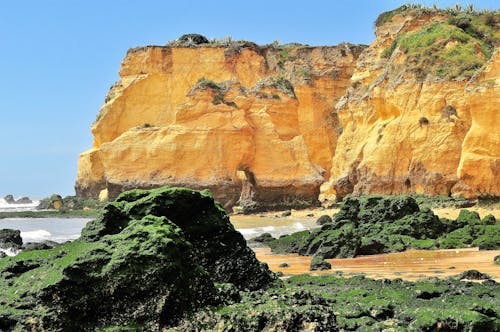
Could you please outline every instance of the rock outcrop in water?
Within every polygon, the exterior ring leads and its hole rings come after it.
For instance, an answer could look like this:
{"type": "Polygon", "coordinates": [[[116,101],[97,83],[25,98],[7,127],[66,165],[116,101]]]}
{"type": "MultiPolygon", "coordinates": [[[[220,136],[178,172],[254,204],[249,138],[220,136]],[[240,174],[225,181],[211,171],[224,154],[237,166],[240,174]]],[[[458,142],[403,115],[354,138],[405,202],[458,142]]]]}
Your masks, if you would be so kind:
{"type": "Polygon", "coordinates": [[[162,188],[150,191],[137,190],[123,193],[116,201],[107,205],[101,216],[87,225],[80,239],[53,249],[21,252],[18,256],[0,260],[0,331],[22,330],[47,331],[120,330],[138,330],[153,331],[177,323],[184,315],[207,305],[221,305],[230,298],[237,297],[237,290],[255,290],[267,285],[274,280],[274,276],[265,265],[257,261],[254,254],[247,246],[241,234],[235,231],[222,207],[216,204],[209,192],[201,192],[179,188],[162,188]]]}
{"type": "Polygon", "coordinates": [[[325,202],[338,200],[349,194],[394,194],[415,192],[431,195],[442,194],[473,198],[486,195],[500,195],[500,182],[499,91],[498,12],[483,14],[404,7],[382,14],[377,22],[376,39],[368,48],[346,44],[329,47],[313,47],[293,45],[259,47],[252,43],[200,44],[204,39],[199,36],[187,36],[170,46],[149,46],[130,50],[123,61],[120,71],[120,80],[111,89],[92,129],[94,140],[93,148],[80,155],[76,188],[77,195],[113,198],[126,188],[150,188],[167,184],[210,189],[227,210],[237,204],[248,210],[313,204],[319,199],[325,202]]]}
{"type": "Polygon", "coordinates": [[[466,210],[461,210],[459,217],[455,220],[439,218],[428,208],[420,209],[414,198],[406,196],[368,196],[359,198],[349,198],[345,200],[339,213],[334,216],[333,220],[324,222],[320,228],[310,231],[302,231],[276,239],[270,239],[264,242],[271,247],[274,252],[281,253],[298,253],[302,255],[315,255],[327,258],[343,258],[375,254],[403,251],[407,249],[422,249],[478,247],[482,250],[495,250],[500,248],[500,223],[491,215],[485,216],[482,220],[477,213],[466,210]]]}

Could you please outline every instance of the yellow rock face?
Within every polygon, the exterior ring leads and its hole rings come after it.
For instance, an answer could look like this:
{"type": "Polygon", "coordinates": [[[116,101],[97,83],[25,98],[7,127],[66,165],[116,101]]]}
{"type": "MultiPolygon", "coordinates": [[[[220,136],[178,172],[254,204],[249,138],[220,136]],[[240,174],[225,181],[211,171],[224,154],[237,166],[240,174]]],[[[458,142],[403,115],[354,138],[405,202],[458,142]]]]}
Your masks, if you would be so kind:
{"type": "Polygon", "coordinates": [[[242,48],[236,51],[220,47],[202,47],[196,48],[148,47],[129,51],[120,70],[121,80],[111,89],[92,130],[94,137],[94,147],[80,156],[76,189],[78,195],[96,197],[105,192],[111,199],[122,190],[135,187],[148,188],[166,184],[211,189],[218,200],[228,208],[237,203],[256,203],[260,205],[284,206],[303,202],[308,204],[317,200],[320,185],[328,178],[338,135],[335,118],[330,114],[347,87],[361,48],[348,45],[341,45],[336,47],[298,47],[280,51],[273,48],[242,48]],[[240,197],[245,182],[251,182],[251,192],[240,197]]]}
{"type": "Polygon", "coordinates": [[[321,186],[320,200],[326,202],[337,200],[348,194],[368,194],[372,193],[389,194],[414,193],[452,195],[474,198],[480,195],[500,195],[500,115],[499,108],[500,56],[497,50],[480,76],[467,81],[417,80],[411,75],[398,76],[387,72],[386,60],[380,54],[395,38],[395,34],[416,29],[423,24],[429,24],[443,18],[428,16],[413,22],[403,17],[397,17],[377,31],[377,38],[363,53],[358,60],[357,68],[352,77],[353,86],[336,106],[343,132],[338,141],[332,164],[330,180],[321,186]]]}
{"type": "MultiPolygon", "coordinates": [[[[94,137],[93,147],[80,155],[76,188],[77,195],[112,198],[125,189],[173,185],[212,190],[216,199],[228,208],[238,204],[245,207],[285,207],[322,201],[327,203],[351,194],[389,194],[412,193],[454,195],[473,198],[483,195],[500,195],[500,53],[497,49],[478,75],[468,80],[446,80],[427,75],[423,78],[408,69],[405,53],[396,47],[389,57],[385,53],[401,33],[413,33],[435,22],[447,22],[448,18],[441,14],[422,14],[416,18],[411,15],[395,15],[389,23],[377,28],[375,41],[366,48],[345,44],[333,47],[261,47],[249,45],[224,47],[206,46],[191,48],[150,46],[129,51],[122,64],[119,80],[111,89],[92,129],[94,137]]],[[[451,49],[457,41],[445,45],[451,49]]]]}

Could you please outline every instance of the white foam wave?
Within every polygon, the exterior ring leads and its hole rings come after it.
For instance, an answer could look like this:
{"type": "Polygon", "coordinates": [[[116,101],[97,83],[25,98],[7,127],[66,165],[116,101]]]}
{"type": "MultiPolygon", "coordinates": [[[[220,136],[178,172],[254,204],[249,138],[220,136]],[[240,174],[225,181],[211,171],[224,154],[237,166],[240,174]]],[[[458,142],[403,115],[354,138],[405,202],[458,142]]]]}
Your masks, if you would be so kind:
{"type": "MultiPolygon", "coordinates": [[[[16,204],[18,203],[11,204],[7,203],[3,198],[0,198],[0,212],[18,212],[35,210],[38,205],[39,205],[40,201],[38,200],[33,200],[32,198],[32,203],[22,204],[16,204]]],[[[21,197],[17,198],[18,199],[21,197]]]]}
{"type": "Polygon", "coordinates": [[[307,228],[301,223],[298,222],[293,225],[294,229],[301,230],[303,230],[307,228]]]}
{"type": "Polygon", "coordinates": [[[242,229],[237,229],[241,234],[245,236],[246,235],[250,235],[255,234],[259,231],[255,228],[244,228],[242,229]]]}
{"type": "Polygon", "coordinates": [[[13,256],[17,255],[20,251],[19,250],[15,250],[11,248],[5,249],[0,248],[0,251],[3,252],[8,256],[13,256]]]}
{"type": "Polygon", "coordinates": [[[24,243],[31,242],[40,242],[42,241],[51,239],[52,234],[49,232],[45,230],[33,230],[35,231],[31,231],[21,232],[21,236],[22,238],[24,243]]]}

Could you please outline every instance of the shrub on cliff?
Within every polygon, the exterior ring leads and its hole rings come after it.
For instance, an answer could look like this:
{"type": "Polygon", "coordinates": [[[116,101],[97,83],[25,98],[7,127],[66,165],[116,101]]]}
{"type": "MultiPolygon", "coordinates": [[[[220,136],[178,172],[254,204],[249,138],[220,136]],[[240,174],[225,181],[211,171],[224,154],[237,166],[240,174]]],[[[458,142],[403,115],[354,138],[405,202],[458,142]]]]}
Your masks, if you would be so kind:
{"type": "Polygon", "coordinates": [[[119,330],[133,327],[138,330],[158,330],[162,327],[174,324],[185,315],[201,307],[226,303],[228,295],[234,299],[234,293],[221,288],[215,283],[230,283],[240,289],[257,289],[266,285],[275,278],[267,268],[257,260],[239,232],[235,231],[223,209],[215,203],[209,192],[201,192],[179,188],[162,188],[150,191],[138,190],[123,193],[118,199],[105,207],[100,217],[89,223],[83,231],[80,239],[53,249],[29,251],[0,261],[0,330],[63,330],[68,331],[104,329],[112,326],[119,330]]]}
{"type": "MultiPolygon", "coordinates": [[[[382,57],[389,59],[393,53],[397,51],[397,55],[403,54],[405,71],[412,73],[419,80],[440,78],[449,79],[467,79],[472,77],[486,62],[491,56],[495,45],[499,40],[498,26],[492,23],[492,17],[498,17],[499,12],[478,12],[471,8],[456,8],[452,10],[441,10],[437,8],[428,8],[417,5],[405,5],[394,10],[381,14],[376,22],[376,26],[380,26],[391,21],[396,14],[413,16],[417,18],[421,15],[435,14],[440,18],[448,18],[446,22],[437,22],[424,26],[417,30],[399,34],[392,44],[383,51],[382,57]]],[[[397,68],[402,62],[398,58],[398,64],[392,65],[392,70],[397,72],[402,70],[397,68]]]]}

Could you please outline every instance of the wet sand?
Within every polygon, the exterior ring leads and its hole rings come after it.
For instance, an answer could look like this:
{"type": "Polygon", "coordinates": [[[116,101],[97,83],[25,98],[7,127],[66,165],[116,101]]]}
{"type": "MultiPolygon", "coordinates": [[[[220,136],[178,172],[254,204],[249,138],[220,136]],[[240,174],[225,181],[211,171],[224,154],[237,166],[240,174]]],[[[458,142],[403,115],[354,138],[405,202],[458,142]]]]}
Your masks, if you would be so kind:
{"type": "MultiPolygon", "coordinates": [[[[296,254],[280,255],[272,254],[268,247],[262,248],[253,248],[259,260],[267,263],[274,272],[282,272],[286,275],[301,274],[331,274],[341,270],[345,275],[356,274],[364,274],[368,277],[377,279],[382,278],[413,280],[423,279],[429,277],[437,277],[441,278],[458,274],[466,270],[475,269],[490,275],[500,282],[500,266],[493,263],[493,259],[496,255],[500,255],[500,250],[492,251],[480,251],[476,248],[440,250],[411,250],[399,253],[366,256],[344,259],[331,259],[327,260],[332,264],[332,270],[326,271],[309,271],[311,257],[301,256],[296,254]],[[280,268],[279,265],[285,262],[291,266],[287,268],[280,268]]],[[[325,214],[331,216],[338,212],[338,209],[308,209],[304,210],[291,210],[291,216],[282,217],[282,212],[270,212],[251,215],[231,215],[231,221],[244,235],[248,239],[266,232],[272,232],[273,236],[290,233],[303,229],[308,229],[316,227],[315,220],[325,214]]],[[[451,208],[432,209],[437,216],[456,220],[461,209],[451,208]]],[[[467,209],[479,212],[481,218],[491,213],[500,220],[500,210],[496,207],[479,207],[475,206],[467,209]]]]}
{"type": "Polygon", "coordinates": [[[282,272],[286,275],[302,274],[306,273],[315,275],[324,274],[333,274],[340,270],[345,275],[364,274],[368,277],[377,279],[384,278],[401,278],[407,280],[416,280],[431,277],[443,278],[448,276],[457,274],[470,269],[475,269],[492,276],[496,281],[500,283],[500,266],[493,263],[493,259],[496,255],[500,255],[500,250],[490,251],[480,251],[476,248],[440,250],[411,250],[399,253],[364,256],[354,258],[338,259],[328,259],[332,266],[332,270],[309,272],[311,257],[294,254],[280,255],[272,254],[269,248],[255,248],[256,255],[259,260],[267,263],[273,272],[282,272]],[[285,262],[289,265],[286,269],[278,266],[285,262]]]}

